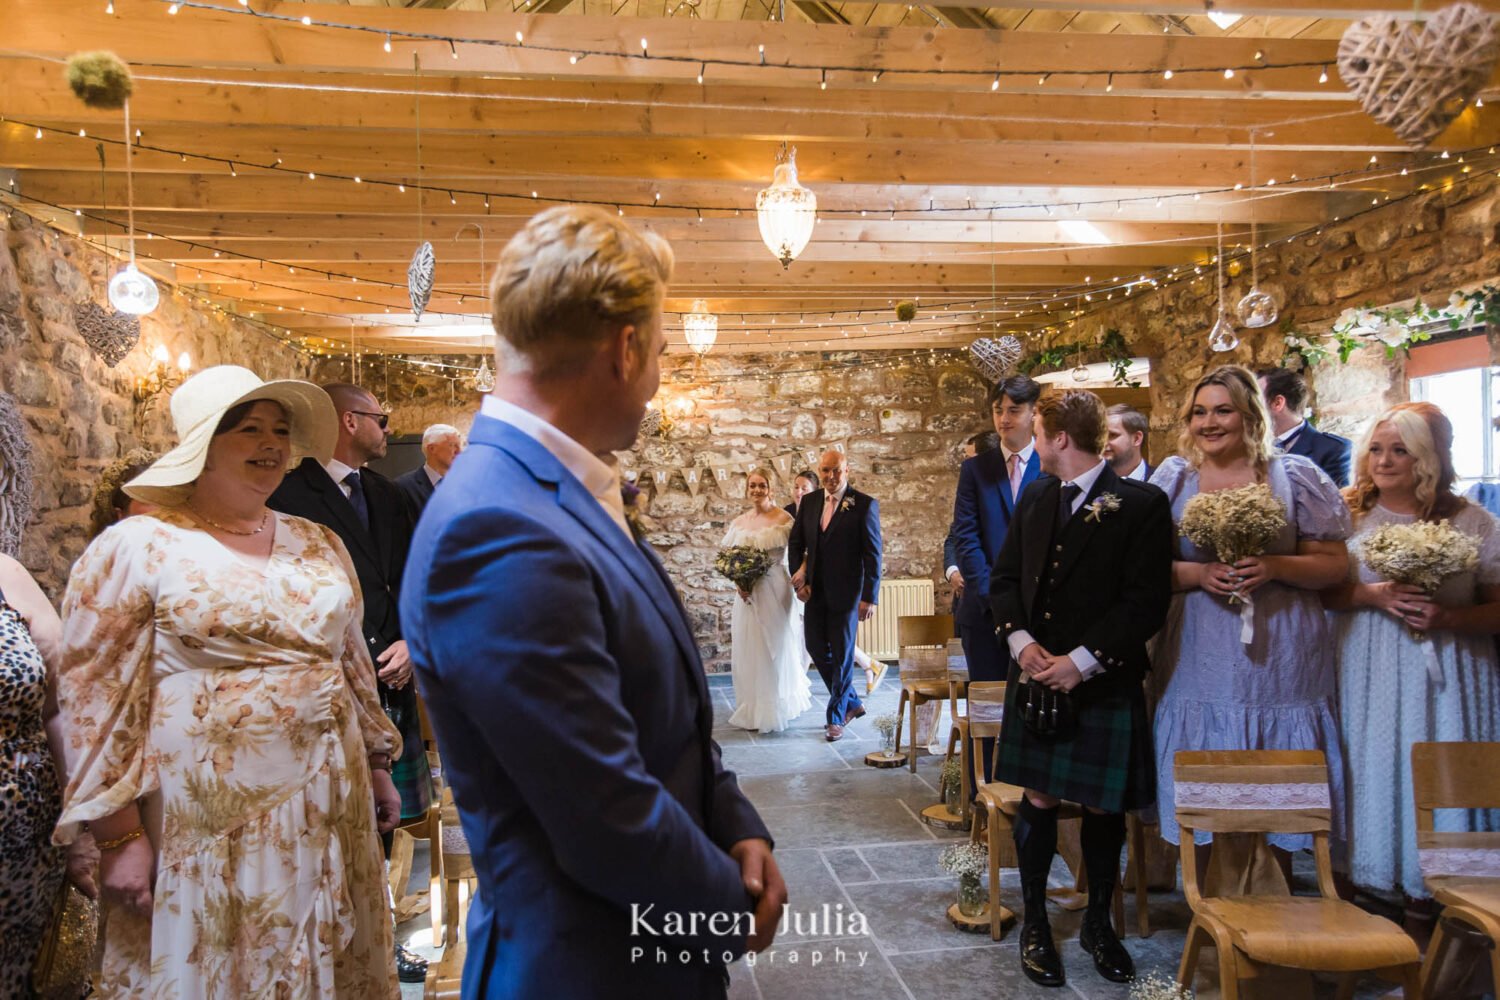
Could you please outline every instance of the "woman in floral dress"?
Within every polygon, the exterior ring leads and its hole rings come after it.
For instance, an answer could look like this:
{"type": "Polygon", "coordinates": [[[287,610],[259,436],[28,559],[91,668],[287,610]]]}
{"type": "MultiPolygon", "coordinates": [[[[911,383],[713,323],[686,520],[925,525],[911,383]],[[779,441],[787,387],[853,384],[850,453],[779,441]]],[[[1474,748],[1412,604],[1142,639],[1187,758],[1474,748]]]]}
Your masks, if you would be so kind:
{"type": "Polygon", "coordinates": [[[223,366],[204,370],[179,388],[171,403],[180,444],[126,486],[131,496],[161,505],[156,512],[122,520],[94,541],[74,568],[65,600],[59,694],[69,735],[69,782],[57,839],[69,842],[87,822],[99,843],[106,924],[100,996],[176,1000],[222,998],[396,998],[393,938],[377,828],[390,829],[399,820],[399,800],[388,771],[401,742],[377,703],[373,668],[360,632],[360,600],[347,554],[333,533],[308,521],[271,512],[264,504],[288,467],[309,454],[327,461],[335,438],[335,414],[326,393],[306,382],[263,382],[247,369],[223,366]]]}
{"type": "MultiPolygon", "coordinates": [[[[1323,596],[1326,606],[1345,613],[1333,615],[1343,737],[1349,776],[1349,873],[1358,887],[1406,894],[1408,926],[1429,933],[1435,913],[1418,861],[1411,763],[1411,744],[1426,741],[1500,741],[1500,671],[1492,634],[1500,631],[1500,526],[1488,512],[1453,493],[1452,424],[1434,404],[1421,402],[1399,404],[1377,418],[1354,455],[1354,483],[1344,494],[1355,519],[1348,582],[1323,596]],[[1383,580],[1362,561],[1359,543],[1383,525],[1410,523],[1416,520],[1446,521],[1479,542],[1479,564],[1474,570],[1448,578],[1431,598],[1415,588],[1383,580]],[[1426,639],[1414,639],[1411,629],[1426,632],[1426,639]]],[[[1437,830],[1497,829],[1497,813],[1438,810],[1434,817],[1437,830]]]]}

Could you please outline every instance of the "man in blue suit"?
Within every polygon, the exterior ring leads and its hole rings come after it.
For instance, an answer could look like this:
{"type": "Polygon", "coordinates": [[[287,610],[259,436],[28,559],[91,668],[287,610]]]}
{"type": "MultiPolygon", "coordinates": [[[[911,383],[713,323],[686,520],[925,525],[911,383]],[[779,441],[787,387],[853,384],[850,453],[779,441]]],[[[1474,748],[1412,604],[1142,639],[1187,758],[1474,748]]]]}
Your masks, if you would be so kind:
{"type": "Polygon", "coordinates": [[[1143,447],[1149,425],[1145,415],[1124,403],[1110,406],[1107,411],[1106,439],[1102,456],[1119,478],[1145,482],[1149,481],[1153,468],[1144,458],[1143,447]]]}
{"type": "Polygon", "coordinates": [[[469,917],[463,1000],[527,998],[692,998],[725,996],[728,961],[771,942],[787,894],[765,828],[711,739],[712,709],[697,648],[679,596],[654,553],[634,536],[610,452],[630,447],[660,379],[661,303],[673,260],[668,244],[595,207],[564,206],[535,216],[504,249],[494,276],[492,314],[497,334],[497,384],[475,420],[468,447],[427,505],[409,555],[401,603],[403,625],[477,871],[480,890],[469,917]]]}
{"type": "Polygon", "coordinates": [[[1352,445],[1347,438],[1317,430],[1304,417],[1304,407],[1307,397],[1307,385],[1302,375],[1288,368],[1264,369],[1258,375],[1267,409],[1270,415],[1277,446],[1287,453],[1309,457],[1341,488],[1349,485],[1352,445]]]}
{"type": "MultiPolygon", "coordinates": [[[[953,526],[950,522],[950,530],[945,538],[943,554],[944,576],[952,586],[952,606],[955,615],[964,590],[964,579],[957,565],[957,541],[953,526]]],[[[965,441],[965,460],[974,458],[979,454],[998,449],[1000,445],[999,435],[993,430],[978,432],[965,441]]]]}
{"type": "Polygon", "coordinates": [[[852,684],[857,622],[871,618],[878,599],[882,549],[878,501],[849,486],[847,461],[843,453],[830,449],[821,456],[818,472],[822,488],[806,495],[799,506],[788,543],[788,565],[798,567],[791,581],[797,597],[805,602],[804,633],[806,648],[830,693],[826,711],[825,739],[832,743],[842,738],[844,725],[867,714],[852,684]]]}
{"type": "MultiPolygon", "coordinates": [[[[952,524],[958,567],[965,586],[954,615],[972,681],[1004,681],[1010,660],[998,641],[989,601],[991,569],[1005,539],[1018,500],[1025,487],[1043,475],[1033,441],[1033,417],[1043,387],[1025,374],[1006,377],[991,388],[987,401],[1001,447],[965,461],[961,466],[952,524]]],[[[987,740],[974,775],[988,781],[991,756],[987,740]]]]}

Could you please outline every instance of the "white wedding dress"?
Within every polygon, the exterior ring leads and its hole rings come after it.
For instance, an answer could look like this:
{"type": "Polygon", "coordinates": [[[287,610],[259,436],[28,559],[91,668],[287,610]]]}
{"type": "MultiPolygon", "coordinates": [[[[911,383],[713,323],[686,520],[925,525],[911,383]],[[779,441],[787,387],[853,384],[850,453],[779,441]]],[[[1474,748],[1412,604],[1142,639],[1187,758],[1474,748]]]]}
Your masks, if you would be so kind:
{"type": "Polygon", "coordinates": [[[732,614],[731,665],[736,708],[728,720],[730,726],[764,732],[780,731],[812,704],[803,638],[786,562],[786,548],[792,524],[750,530],[732,522],[723,540],[723,546],[749,546],[770,551],[776,561],[755,585],[748,603],[736,597],[732,614]]]}

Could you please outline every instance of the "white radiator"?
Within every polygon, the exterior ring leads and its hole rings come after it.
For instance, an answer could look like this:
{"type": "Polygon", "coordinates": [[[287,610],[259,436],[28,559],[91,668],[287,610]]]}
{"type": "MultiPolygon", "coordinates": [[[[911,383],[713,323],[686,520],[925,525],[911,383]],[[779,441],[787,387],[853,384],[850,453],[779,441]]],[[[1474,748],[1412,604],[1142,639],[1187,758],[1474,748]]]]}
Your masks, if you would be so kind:
{"type": "Polygon", "coordinates": [[[900,654],[897,639],[897,622],[900,617],[930,615],[935,614],[935,590],[933,582],[928,578],[882,579],[874,615],[867,621],[859,624],[856,639],[858,646],[875,659],[897,660],[900,654]]]}

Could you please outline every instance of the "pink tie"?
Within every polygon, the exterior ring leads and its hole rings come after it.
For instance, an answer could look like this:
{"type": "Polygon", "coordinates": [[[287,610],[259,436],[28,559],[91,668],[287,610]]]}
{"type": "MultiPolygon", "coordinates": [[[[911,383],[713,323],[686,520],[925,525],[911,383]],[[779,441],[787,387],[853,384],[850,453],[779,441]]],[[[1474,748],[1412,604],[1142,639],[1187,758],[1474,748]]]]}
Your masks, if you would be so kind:
{"type": "Polygon", "coordinates": [[[1007,457],[1008,477],[1010,482],[1012,498],[1017,498],[1019,485],[1017,473],[1019,469],[1019,453],[1012,453],[1007,457]]]}
{"type": "Polygon", "coordinates": [[[835,507],[835,495],[829,493],[825,500],[825,507],[822,516],[820,526],[822,530],[826,531],[831,521],[835,507]]]}

